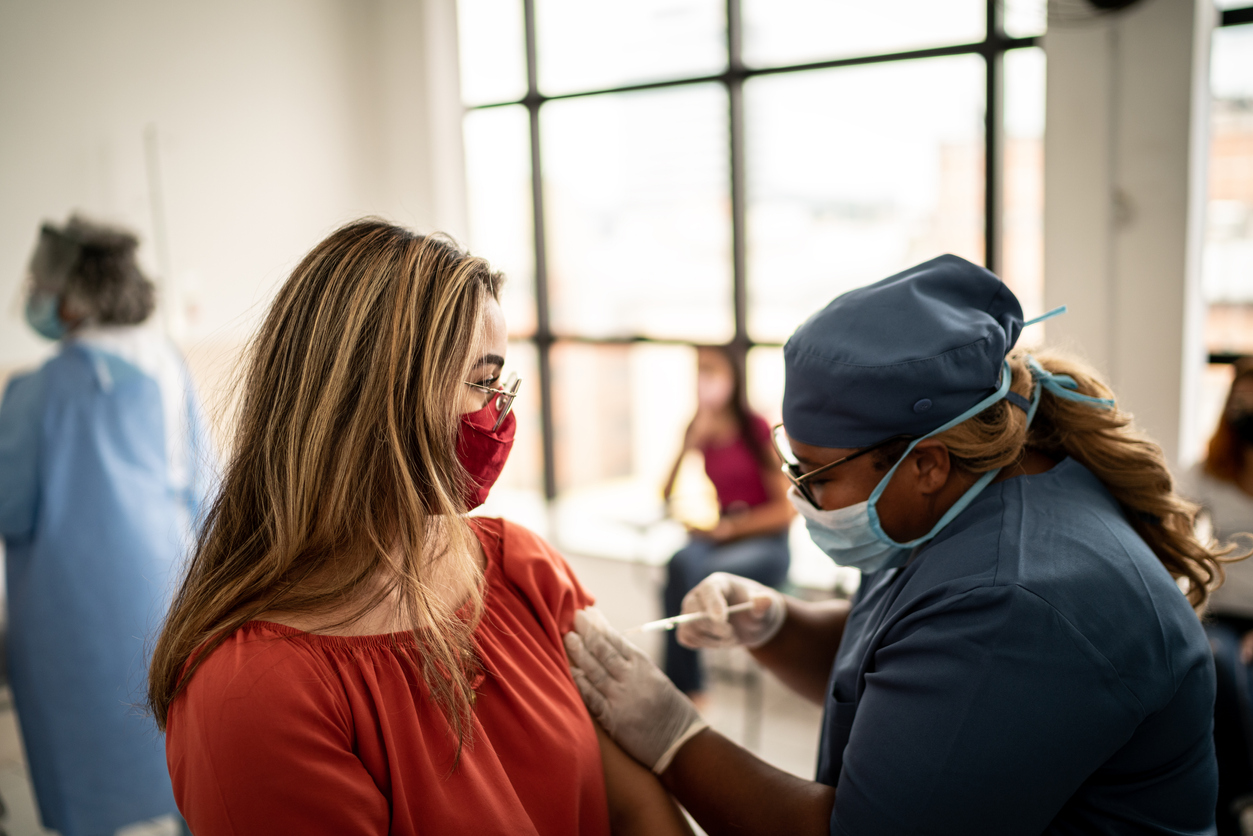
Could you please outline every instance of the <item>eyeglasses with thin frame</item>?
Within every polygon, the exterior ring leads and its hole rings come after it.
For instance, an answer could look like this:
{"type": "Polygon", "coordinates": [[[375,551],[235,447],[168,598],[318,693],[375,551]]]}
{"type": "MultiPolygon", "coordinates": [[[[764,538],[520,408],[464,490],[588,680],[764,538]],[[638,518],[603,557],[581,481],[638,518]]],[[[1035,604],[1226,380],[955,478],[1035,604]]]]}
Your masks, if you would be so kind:
{"type": "Polygon", "coordinates": [[[483,384],[466,381],[466,385],[486,393],[488,397],[484,403],[485,407],[494,397],[495,406],[498,411],[497,419],[491,431],[495,433],[511,410],[522,380],[516,374],[511,373],[500,388],[491,387],[483,384]]]}
{"type": "Polygon", "coordinates": [[[915,436],[907,435],[898,435],[890,437],[837,460],[818,467],[808,472],[801,473],[801,464],[792,450],[783,423],[773,427],[771,435],[774,448],[783,463],[782,471],[799,493],[816,508],[822,509],[812,492],[809,483],[817,477],[830,471],[834,468],[894,442],[912,440],[915,436]]]}

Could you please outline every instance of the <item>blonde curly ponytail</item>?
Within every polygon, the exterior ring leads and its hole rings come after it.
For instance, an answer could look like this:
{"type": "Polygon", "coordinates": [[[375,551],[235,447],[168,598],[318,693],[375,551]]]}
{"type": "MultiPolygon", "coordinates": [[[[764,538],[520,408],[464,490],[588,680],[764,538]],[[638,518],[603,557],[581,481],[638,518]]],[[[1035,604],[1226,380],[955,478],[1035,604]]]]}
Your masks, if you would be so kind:
{"type": "MultiPolygon", "coordinates": [[[[939,436],[958,466],[975,474],[1018,463],[1029,448],[1057,460],[1070,456],[1082,464],[1100,480],[1124,509],[1128,520],[1175,579],[1181,582],[1192,605],[1200,614],[1211,592],[1224,582],[1224,564],[1247,558],[1251,552],[1236,554],[1234,544],[1203,543],[1196,537],[1195,522],[1199,507],[1176,494],[1160,445],[1133,427],[1131,415],[1117,408],[1103,409],[1054,395],[1044,388],[1035,418],[1028,431],[1025,412],[1003,400],[939,436]]],[[[1112,400],[1114,395],[1088,364],[1056,350],[1034,352],[1035,361],[1048,373],[1073,377],[1079,394],[1112,400]]],[[[1012,374],[1011,390],[1030,399],[1034,383],[1025,352],[1017,350],[1007,358],[1012,374]]]]}

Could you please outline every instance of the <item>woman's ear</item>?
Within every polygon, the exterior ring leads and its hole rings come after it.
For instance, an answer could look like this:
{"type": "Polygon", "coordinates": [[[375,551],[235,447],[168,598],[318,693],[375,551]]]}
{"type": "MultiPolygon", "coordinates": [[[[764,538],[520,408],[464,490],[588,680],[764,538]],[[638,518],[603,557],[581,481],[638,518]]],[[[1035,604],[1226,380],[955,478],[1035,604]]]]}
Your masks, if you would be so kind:
{"type": "Polygon", "coordinates": [[[947,482],[951,469],[951,462],[947,448],[943,443],[935,439],[923,439],[912,451],[906,464],[910,467],[918,491],[925,495],[933,494],[941,490],[947,482]]]}

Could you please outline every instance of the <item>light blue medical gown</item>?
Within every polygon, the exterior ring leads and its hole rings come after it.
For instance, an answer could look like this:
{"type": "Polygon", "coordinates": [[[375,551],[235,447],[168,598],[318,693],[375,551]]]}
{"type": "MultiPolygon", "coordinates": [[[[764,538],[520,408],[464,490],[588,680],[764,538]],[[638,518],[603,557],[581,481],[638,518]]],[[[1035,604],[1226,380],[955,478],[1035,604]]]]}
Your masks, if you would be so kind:
{"type": "Polygon", "coordinates": [[[180,375],[152,374],[109,349],[110,341],[70,340],[38,371],[12,379],[0,404],[0,530],[6,540],[9,674],[43,824],[68,836],[108,834],[128,824],[176,812],[160,734],[143,709],[148,658],[213,476],[212,456],[201,413],[175,349],[157,335],[129,340],[124,329],[110,329],[157,367],[179,369],[180,375]]]}

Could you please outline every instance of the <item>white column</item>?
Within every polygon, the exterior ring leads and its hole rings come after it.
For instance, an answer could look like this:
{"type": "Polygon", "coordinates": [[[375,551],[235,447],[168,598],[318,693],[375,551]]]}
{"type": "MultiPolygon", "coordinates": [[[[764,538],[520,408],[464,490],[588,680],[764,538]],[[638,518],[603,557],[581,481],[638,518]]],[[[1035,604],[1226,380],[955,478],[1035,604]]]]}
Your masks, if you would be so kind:
{"type": "Polygon", "coordinates": [[[1199,271],[1204,217],[1208,124],[1208,62],[1210,35],[1217,16],[1211,0],[1144,0],[1130,9],[1084,22],[1050,19],[1045,44],[1048,61],[1045,152],[1045,307],[1067,304],[1071,312],[1048,323],[1048,343],[1078,350],[1107,376],[1125,408],[1136,414],[1137,424],[1161,443],[1171,464],[1177,464],[1184,440],[1193,435],[1194,411],[1204,359],[1199,271]]]}
{"type": "Polygon", "coordinates": [[[368,3],[354,1],[350,13],[368,20],[357,44],[357,59],[365,69],[357,80],[364,103],[363,114],[373,123],[366,129],[376,157],[362,166],[374,212],[421,232],[444,231],[464,242],[468,229],[465,189],[456,10],[456,0],[373,0],[368,3]]]}

